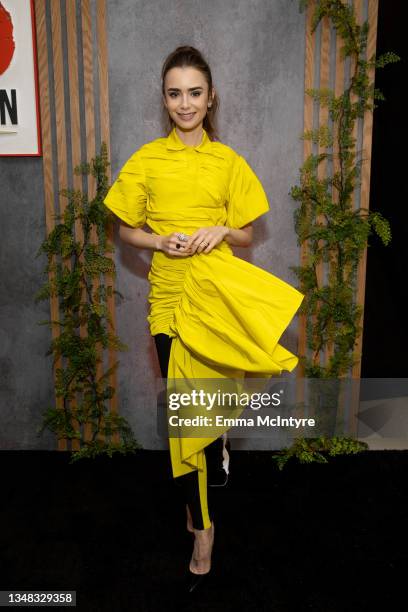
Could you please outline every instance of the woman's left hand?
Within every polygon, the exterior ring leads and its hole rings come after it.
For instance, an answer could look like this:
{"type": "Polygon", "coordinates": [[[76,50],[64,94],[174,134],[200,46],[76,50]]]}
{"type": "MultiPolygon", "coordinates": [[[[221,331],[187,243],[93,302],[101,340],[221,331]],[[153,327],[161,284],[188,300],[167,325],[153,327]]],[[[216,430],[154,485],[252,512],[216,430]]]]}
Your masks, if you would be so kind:
{"type": "Polygon", "coordinates": [[[198,229],[194,233],[190,235],[188,240],[185,244],[186,250],[191,246],[191,256],[195,253],[208,253],[217,245],[222,241],[229,232],[229,228],[225,226],[211,226],[198,229]]]}

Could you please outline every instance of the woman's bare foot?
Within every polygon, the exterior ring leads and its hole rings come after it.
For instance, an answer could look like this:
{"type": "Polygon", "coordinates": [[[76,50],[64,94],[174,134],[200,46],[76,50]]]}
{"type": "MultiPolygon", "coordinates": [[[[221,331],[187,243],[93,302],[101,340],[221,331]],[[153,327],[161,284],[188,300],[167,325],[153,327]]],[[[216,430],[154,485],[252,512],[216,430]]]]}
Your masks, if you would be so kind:
{"type": "Polygon", "coordinates": [[[189,567],[190,571],[195,574],[205,574],[209,572],[211,568],[211,556],[214,539],[214,522],[212,522],[211,527],[201,530],[194,529],[195,539],[193,552],[189,567]]]}
{"type": "Polygon", "coordinates": [[[192,518],[190,510],[188,505],[186,505],[187,515],[187,530],[192,533],[194,532],[192,518]]]}

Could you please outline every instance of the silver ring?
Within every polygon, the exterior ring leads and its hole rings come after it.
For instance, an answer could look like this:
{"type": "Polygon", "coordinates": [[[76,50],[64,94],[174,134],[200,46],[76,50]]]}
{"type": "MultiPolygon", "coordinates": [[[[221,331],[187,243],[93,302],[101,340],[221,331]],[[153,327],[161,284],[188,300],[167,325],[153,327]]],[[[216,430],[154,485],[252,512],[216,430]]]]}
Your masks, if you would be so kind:
{"type": "Polygon", "coordinates": [[[186,234],[182,233],[177,233],[176,235],[179,239],[180,241],[184,242],[188,241],[188,236],[186,234]]]}

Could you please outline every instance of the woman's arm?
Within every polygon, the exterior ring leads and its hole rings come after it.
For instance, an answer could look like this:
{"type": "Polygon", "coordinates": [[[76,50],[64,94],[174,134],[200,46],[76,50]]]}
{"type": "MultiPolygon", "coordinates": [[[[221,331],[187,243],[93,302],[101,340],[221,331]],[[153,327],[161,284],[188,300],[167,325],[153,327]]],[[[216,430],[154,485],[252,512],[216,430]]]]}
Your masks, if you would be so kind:
{"type": "MultiPolygon", "coordinates": [[[[145,231],[140,228],[135,228],[127,224],[121,220],[119,231],[119,235],[122,240],[127,243],[138,248],[144,248],[164,251],[165,253],[181,257],[191,255],[192,253],[191,248],[186,249],[187,245],[179,242],[175,233],[168,236],[155,235],[145,231]],[[180,244],[180,248],[176,249],[176,243],[180,244]]],[[[250,246],[252,242],[253,232],[252,224],[249,224],[240,229],[235,229],[221,226],[217,229],[222,230],[225,239],[231,246],[246,247],[250,246]]],[[[193,252],[198,249],[198,252],[206,249],[198,248],[200,240],[195,239],[196,244],[193,252]]],[[[222,238],[221,234],[217,240],[217,244],[222,238]]]]}
{"type": "Polygon", "coordinates": [[[248,224],[241,229],[237,229],[227,228],[228,232],[225,237],[226,242],[233,246],[247,247],[251,245],[253,237],[253,229],[252,224],[248,224]]]}
{"type": "Polygon", "coordinates": [[[140,228],[135,228],[121,221],[119,228],[119,235],[122,241],[136,247],[157,250],[160,248],[160,238],[162,237],[145,231],[140,228]]]}
{"type": "Polygon", "coordinates": [[[186,248],[191,249],[191,253],[208,253],[223,240],[233,246],[248,247],[252,241],[252,228],[251,224],[247,224],[240,229],[234,229],[227,226],[211,226],[201,228],[192,234],[186,243],[186,248]]]}
{"type": "Polygon", "coordinates": [[[191,255],[191,251],[186,249],[185,245],[178,240],[176,233],[170,234],[169,236],[152,234],[141,229],[132,227],[121,220],[119,231],[120,238],[125,242],[137,248],[145,248],[164,252],[166,254],[178,257],[187,257],[191,255]],[[180,245],[178,249],[176,243],[180,245]]]}

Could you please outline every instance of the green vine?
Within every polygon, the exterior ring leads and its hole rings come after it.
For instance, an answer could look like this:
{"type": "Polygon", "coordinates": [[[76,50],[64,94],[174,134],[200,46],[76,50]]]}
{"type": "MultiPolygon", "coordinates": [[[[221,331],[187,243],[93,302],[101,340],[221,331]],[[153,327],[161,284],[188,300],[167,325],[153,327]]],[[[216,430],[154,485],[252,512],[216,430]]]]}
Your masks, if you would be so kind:
{"type": "Polygon", "coordinates": [[[45,273],[54,275],[35,296],[35,301],[48,300],[52,297],[58,297],[60,316],[60,321],[40,321],[40,325],[54,326],[60,331],[52,341],[47,355],[54,355],[53,368],[60,358],[63,366],[55,369],[55,396],[62,399],[62,407],[49,406],[43,414],[43,422],[39,434],[47,427],[60,439],[80,440],[80,449],[71,453],[71,463],[81,458],[106,454],[111,457],[114,452],[126,453],[133,452],[139,446],[128,423],[122,416],[110,412],[106,404],[114,395],[115,390],[109,383],[109,378],[118,366],[118,362],[98,376],[98,365],[103,361],[99,355],[104,349],[125,350],[129,348],[112,332],[113,326],[107,303],[108,298],[115,294],[124,297],[111,286],[104,285],[104,275],[116,276],[115,263],[104,254],[114,252],[114,246],[106,240],[106,230],[114,217],[102,203],[108,189],[107,168],[108,164],[106,143],[102,143],[100,155],[93,158],[91,163],[84,163],[74,169],[76,175],[92,175],[96,180],[96,196],[90,201],[82,191],[64,189],[59,192],[69,200],[64,213],[54,217],[59,221],[42,244],[36,256],[46,253],[48,260],[45,273]],[[79,224],[82,229],[82,240],[76,239],[75,227],[79,224]],[[92,432],[90,440],[86,439],[84,432],[87,428],[92,432]],[[96,229],[97,243],[92,243],[91,234],[96,229]]]}
{"type": "MultiPolygon", "coordinates": [[[[307,89],[306,93],[321,107],[327,107],[333,130],[326,126],[304,132],[301,138],[311,141],[327,151],[316,155],[311,154],[300,169],[300,185],[293,186],[290,193],[299,206],[294,215],[295,228],[298,238],[298,245],[308,244],[305,265],[291,267],[300,282],[299,289],[305,296],[299,312],[306,315],[306,340],[311,356],[300,356],[306,378],[335,379],[345,376],[360,357],[353,351],[362,330],[360,323],[363,308],[354,302],[357,269],[370,235],[375,233],[386,246],[391,242],[390,223],[378,212],[372,212],[364,208],[353,209],[353,194],[360,176],[363,159],[356,158],[356,139],[352,136],[355,120],[377,107],[373,100],[384,100],[383,94],[370,83],[369,71],[400,60],[399,56],[391,52],[365,59],[369,26],[367,21],[357,25],[353,7],[338,0],[317,0],[312,18],[312,33],[324,17],[330,18],[338,36],[342,38],[344,45],[341,50],[341,59],[350,58],[354,67],[348,87],[337,97],[332,89],[307,89]],[[317,178],[318,167],[325,160],[334,161],[333,146],[336,142],[337,148],[338,170],[322,180],[317,178]],[[327,282],[319,284],[317,269],[320,264],[328,264],[327,282]],[[328,347],[334,348],[326,365],[319,365],[320,352],[328,347]]],[[[315,439],[297,440],[290,449],[286,448],[276,458],[280,469],[291,456],[295,456],[302,462],[326,460],[320,451],[326,451],[329,455],[362,451],[369,445],[353,439],[320,437],[315,439]]],[[[307,8],[312,0],[300,0],[300,12],[307,8]]],[[[330,402],[330,411],[336,407],[330,402]]]]}

